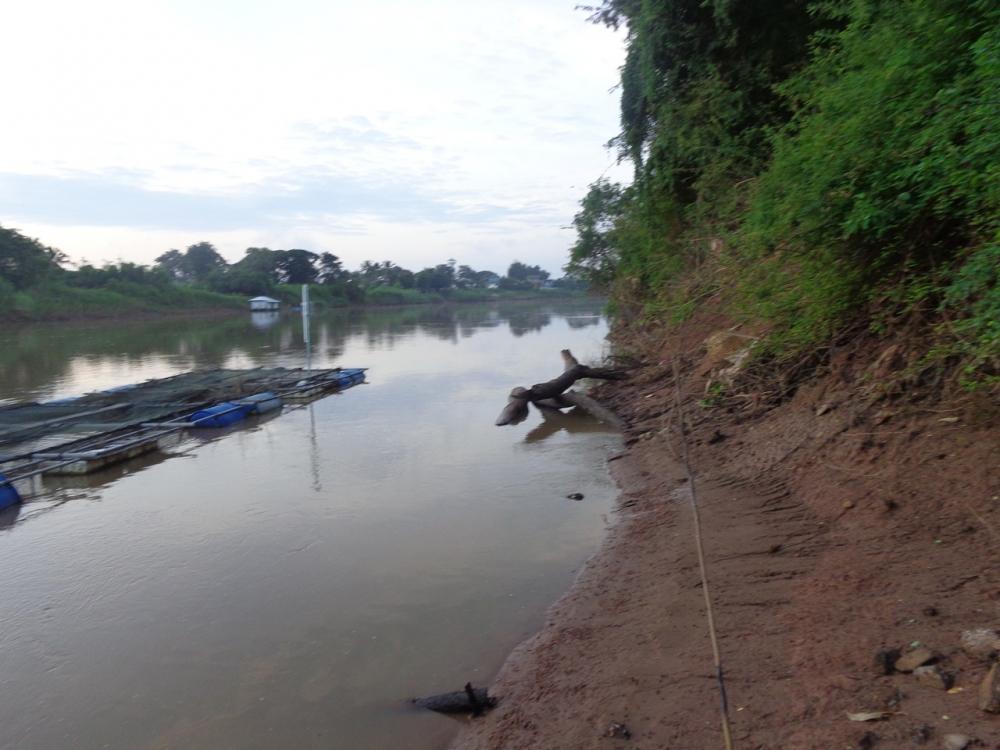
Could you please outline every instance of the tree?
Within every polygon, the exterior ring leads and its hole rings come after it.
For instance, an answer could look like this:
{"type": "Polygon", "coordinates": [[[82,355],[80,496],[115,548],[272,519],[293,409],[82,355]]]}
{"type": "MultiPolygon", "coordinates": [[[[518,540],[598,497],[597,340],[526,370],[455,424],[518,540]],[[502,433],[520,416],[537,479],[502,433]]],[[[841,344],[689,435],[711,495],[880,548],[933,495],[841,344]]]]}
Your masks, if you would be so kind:
{"type": "Polygon", "coordinates": [[[454,266],[447,264],[440,264],[432,268],[426,268],[417,273],[415,277],[415,284],[417,288],[422,291],[433,292],[441,292],[450,289],[454,284],[454,266]]]}
{"type": "Polygon", "coordinates": [[[225,260],[210,242],[201,242],[190,246],[183,252],[176,249],[172,249],[157,257],[155,263],[156,267],[163,270],[171,279],[186,282],[206,282],[211,275],[225,270],[228,266],[225,260]]]}
{"type": "Polygon", "coordinates": [[[60,263],[66,262],[66,256],[60,251],[42,244],[37,240],[26,237],[16,230],[0,227],[0,277],[8,281],[16,288],[23,288],[39,282],[46,276],[58,270],[60,263]]]}
{"type": "Polygon", "coordinates": [[[236,264],[225,271],[218,271],[208,278],[208,286],[214,291],[225,293],[235,293],[253,296],[271,293],[275,285],[274,278],[269,274],[262,271],[256,271],[246,267],[240,267],[236,264]]]}
{"type": "Polygon", "coordinates": [[[223,270],[227,267],[227,263],[214,246],[208,242],[201,242],[188,247],[184,254],[183,267],[188,279],[197,282],[204,281],[215,271],[223,270]]]}
{"type": "Polygon", "coordinates": [[[114,264],[109,263],[98,269],[85,261],[76,272],[66,274],[65,281],[69,286],[84,288],[114,288],[121,285],[140,285],[152,287],[163,287],[173,282],[173,278],[163,267],[157,266],[150,267],[120,260],[114,264]]]}
{"type": "Polygon", "coordinates": [[[281,251],[275,251],[265,247],[251,247],[246,249],[244,257],[230,268],[241,272],[267,275],[273,285],[280,281],[278,265],[281,256],[281,251]]]}
{"type": "Polygon", "coordinates": [[[342,290],[345,297],[350,304],[362,304],[365,300],[365,290],[357,282],[352,273],[343,282],[342,290]]]}
{"type": "Polygon", "coordinates": [[[361,283],[367,288],[379,286],[396,286],[404,288],[412,288],[414,284],[414,273],[399,266],[387,260],[382,262],[363,261],[358,272],[361,283]]]}
{"type": "Polygon", "coordinates": [[[570,252],[570,260],[564,269],[569,273],[585,278],[597,286],[606,287],[612,280],[617,260],[613,235],[616,223],[622,215],[623,191],[619,185],[602,178],[591,185],[587,194],[581,202],[581,210],[574,216],[573,223],[577,233],[577,239],[570,252]]]}
{"type": "MultiPolygon", "coordinates": [[[[184,253],[176,249],[171,249],[157,257],[155,260],[155,266],[161,269],[165,272],[173,279],[179,281],[183,281],[187,279],[187,274],[185,266],[185,258],[184,253]]],[[[92,266],[86,266],[92,268],[92,266]]]]}
{"type": "Polygon", "coordinates": [[[456,285],[460,288],[469,288],[478,286],[478,273],[468,265],[459,265],[456,276],[456,285]]]}
{"type": "Polygon", "coordinates": [[[501,279],[500,275],[492,271],[486,270],[476,272],[476,287],[483,289],[498,285],[501,279]]]}
{"type": "Polygon", "coordinates": [[[399,268],[396,276],[395,285],[405,289],[412,289],[415,285],[415,273],[407,269],[399,268]]]}
{"type": "Polygon", "coordinates": [[[319,272],[318,281],[323,284],[327,285],[343,281],[345,274],[345,270],[339,258],[331,252],[322,252],[319,257],[319,272]]]}
{"type": "Polygon", "coordinates": [[[281,256],[277,264],[277,268],[285,283],[294,284],[306,284],[315,282],[319,272],[315,263],[319,260],[318,254],[302,249],[293,249],[281,252],[281,256]]]}
{"type": "MultiPolygon", "coordinates": [[[[823,23],[821,6],[831,4],[794,0],[773,0],[767,13],[756,12],[750,3],[695,0],[661,0],[651,3],[628,0],[604,0],[599,7],[589,7],[592,22],[627,30],[627,55],[621,70],[620,136],[613,141],[622,156],[634,162],[638,174],[655,175],[659,185],[686,203],[695,199],[698,189],[695,184],[722,151],[752,160],[766,153],[766,128],[788,115],[775,85],[806,60],[810,35],[823,23]]],[[[731,165],[741,171],[747,165],[731,165]]]]}
{"type": "Polygon", "coordinates": [[[550,274],[537,265],[530,266],[519,261],[515,261],[509,266],[506,279],[502,279],[499,285],[502,289],[519,290],[538,289],[550,274]]]}
{"type": "Polygon", "coordinates": [[[519,261],[514,261],[508,268],[507,277],[514,280],[530,282],[532,278],[537,278],[540,282],[548,279],[550,274],[537,265],[530,266],[519,261]]]}
{"type": "Polygon", "coordinates": [[[365,288],[378,285],[378,278],[381,272],[381,264],[376,261],[370,261],[366,260],[361,263],[357,273],[359,281],[365,288]]]}
{"type": "Polygon", "coordinates": [[[498,284],[498,288],[509,291],[526,291],[532,289],[531,284],[526,280],[505,276],[500,278],[498,284]]]}

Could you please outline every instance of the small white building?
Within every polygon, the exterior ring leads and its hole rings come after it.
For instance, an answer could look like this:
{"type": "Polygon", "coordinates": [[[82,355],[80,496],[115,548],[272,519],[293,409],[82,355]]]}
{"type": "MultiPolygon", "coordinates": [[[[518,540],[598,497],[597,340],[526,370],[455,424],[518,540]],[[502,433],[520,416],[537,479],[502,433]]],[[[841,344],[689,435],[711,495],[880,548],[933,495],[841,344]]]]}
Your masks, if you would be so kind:
{"type": "Polygon", "coordinates": [[[280,307],[280,303],[278,300],[265,296],[259,296],[249,300],[251,311],[277,311],[280,307]]]}

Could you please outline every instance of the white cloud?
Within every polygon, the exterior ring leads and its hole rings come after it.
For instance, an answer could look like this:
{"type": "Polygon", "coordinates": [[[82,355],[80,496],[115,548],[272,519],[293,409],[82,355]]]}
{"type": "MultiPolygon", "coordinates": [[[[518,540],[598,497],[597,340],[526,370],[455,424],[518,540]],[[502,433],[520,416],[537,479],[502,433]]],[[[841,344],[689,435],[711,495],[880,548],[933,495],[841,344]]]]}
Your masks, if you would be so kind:
{"type": "Polygon", "coordinates": [[[11,31],[0,50],[0,66],[18,73],[5,80],[5,99],[19,115],[0,120],[0,140],[17,147],[0,151],[0,223],[24,229],[78,257],[148,261],[167,248],[206,238],[238,258],[245,240],[278,248],[307,242],[349,258],[389,258],[411,267],[451,256],[476,266],[501,268],[516,257],[558,269],[573,235],[565,229],[586,186],[606,169],[612,157],[601,146],[618,128],[614,86],[622,56],[621,39],[606,29],[591,26],[569,1],[517,0],[501,4],[454,0],[342,2],[295,0],[283,2],[48,2],[38,0],[5,8],[5,26],[11,31]]]}

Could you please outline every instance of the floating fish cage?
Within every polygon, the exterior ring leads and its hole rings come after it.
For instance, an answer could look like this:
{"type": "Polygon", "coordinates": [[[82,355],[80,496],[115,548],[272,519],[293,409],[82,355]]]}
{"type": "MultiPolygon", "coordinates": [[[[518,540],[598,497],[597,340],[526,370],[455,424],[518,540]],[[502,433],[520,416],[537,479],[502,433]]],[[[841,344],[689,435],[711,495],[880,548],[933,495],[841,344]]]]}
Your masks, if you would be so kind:
{"type": "Polygon", "coordinates": [[[87,474],[138,456],[175,445],[187,430],[228,428],[254,416],[277,412],[287,403],[307,403],[364,382],[365,368],[308,369],[260,368],[250,370],[212,370],[191,372],[74,397],[39,403],[23,403],[0,407],[0,509],[19,503],[24,489],[42,474],[87,474]]]}

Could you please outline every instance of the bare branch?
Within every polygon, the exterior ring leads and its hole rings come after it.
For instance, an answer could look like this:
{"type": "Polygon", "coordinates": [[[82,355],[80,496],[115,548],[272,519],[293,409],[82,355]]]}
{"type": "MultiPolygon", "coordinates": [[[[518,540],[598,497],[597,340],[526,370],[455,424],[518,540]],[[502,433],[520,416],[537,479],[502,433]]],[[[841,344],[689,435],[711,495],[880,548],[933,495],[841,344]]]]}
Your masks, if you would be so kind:
{"type": "Polygon", "coordinates": [[[609,410],[583,394],[566,391],[579,380],[587,378],[613,380],[619,380],[627,377],[623,371],[604,368],[593,368],[579,363],[569,350],[565,349],[561,353],[565,369],[559,376],[543,383],[534,384],[529,388],[518,387],[513,389],[509,395],[508,402],[495,422],[496,426],[515,425],[525,420],[528,414],[528,403],[533,403],[544,408],[564,408],[573,404],[591,413],[597,418],[617,426],[622,426],[622,421],[609,410]],[[594,407],[601,413],[595,413],[594,407]],[[609,421],[609,414],[614,418],[609,421]]]}

